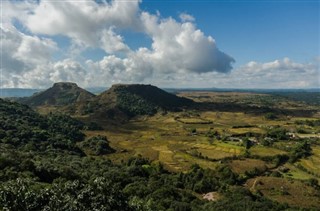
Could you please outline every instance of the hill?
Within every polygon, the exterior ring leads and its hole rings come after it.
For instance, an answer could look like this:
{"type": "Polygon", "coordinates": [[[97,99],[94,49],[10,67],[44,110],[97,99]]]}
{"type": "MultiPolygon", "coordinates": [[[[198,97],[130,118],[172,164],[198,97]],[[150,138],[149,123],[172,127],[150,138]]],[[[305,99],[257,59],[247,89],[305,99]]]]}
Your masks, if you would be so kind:
{"type": "Polygon", "coordinates": [[[95,95],[77,86],[77,84],[69,82],[58,82],[60,83],[55,83],[52,87],[44,91],[35,94],[30,97],[24,98],[21,99],[20,102],[26,104],[30,106],[42,106],[46,105],[53,106],[60,106],[69,105],[77,102],[86,101],[92,99],[95,95]]]}
{"type": "Polygon", "coordinates": [[[95,100],[98,106],[99,110],[103,109],[105,112],[107,108],[109,114],[114,112],[119,111],[130,117],[138,115],[152,115],[161,110],[164,111],[175,111],[180,109],[193,103],[193,101],[189,99],[177,96],[173,94],[167,92],[157,87],[151,85],[137,84],[116,84],[106,91],[97,96],[95,100]]]}

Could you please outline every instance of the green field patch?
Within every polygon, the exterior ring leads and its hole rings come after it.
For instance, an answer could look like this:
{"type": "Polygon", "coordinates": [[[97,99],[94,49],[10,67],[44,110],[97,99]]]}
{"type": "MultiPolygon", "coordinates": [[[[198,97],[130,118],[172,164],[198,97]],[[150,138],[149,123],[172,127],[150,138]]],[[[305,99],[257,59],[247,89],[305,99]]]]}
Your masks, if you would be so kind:
{"type": "Polygon", "coordinates": [[[229,129],[230,132],[235,134],[239,134],[250,133],[248,132],[253,133],[261,133],[259,134],[266,132],[261,128],[257,127],[254,127],[250,128],[233,128],[229,129]]]}
{"type": "Polygon", "coordinates": [[[186,153],[179,151],[178,153],[177,151],[173,157],[176,161],[179,161],[179,165],[180,165],[182,169],[187,170],[191,169],[190,168],[193,164],[197,164],[203,168],[207,168],[214,169],[220,164],[217,162],[213,162],[198,158],[187,153],[186,153]]]}
{"type": "Polygon", "coordinates": [[[159,158],[161,155],[160,151],[155,150],[151,148],[151,149],[148,147],[142,147],[140,148],[136,148],[135,151],[135,156],[141,155],[143,157],[147,158],[152,161],[157,160],[159,160],[159,158]]]}
{"type": "Polygon", "coordinates": [[[187,117],[189,118],[183,117],[184,118],[180,117],[178,117],[175,119],[178,123],[179,122],[186,124],[210,124],[214,123],[210,120],[209,120],[202,118],[197,118],[187,117]]]}
{"type": "Polygon", "coordinates": [[[213,121],[215,125],[220,125],[230,127],[242,125],[257,125],[262,124],[266,122],[263,117],[246,114],[242,112],[203,112],[201,115],[202,118],[208,119],[213,121]]]}
{"type": "Polygon", "coordinates": [[[216,142],[213,144],[219,147],[226,148],[230,150],[230,149],[234,149],[238,151],[237,152],[241,153],[239,152],[244,151],[244,147],[239,145],[235,144],[235,142],[216,142]]]}
{"type": "Polygon", "coordinates": [[[312,154],[310,157],[302,159],[298,162],[298,165],[301,165],[303,169],[304,169],[310,173],[319,177],[320,175],[320,146],[312,146],[312,154]]]}
{"type": "Polygon", "coordinates": [[[304,169],[308,172],[317,176],[319,176],[320,174],[320,158],[316,156],[312,156],[306,159],[301,159],[300,162],[298,162],[303,168],[304,169]]]}
{"type": "Polygon", "coordinates": [[[299,180],[306,180],[311,179],[316,177],[302,170],[291,164],[287,163],[284,166],[289,169],[287,172],[281,174],[285,177],[299,180]]]}
{"type": "Polygon", "coordinates": [[[269,147],[263,146],[254,146],[249,149],[251,150],[249,150],[252,155],[263,156],[271,156],[287,154],[287,152],[277,149],[269,147]]]}
{"type": "Polygon", "coordinates": [[[246,171],[249,172],[254,170],[257,169],[260,171],[266,171],[267,169],[267,165],[264,161],[256,159],[244,159],[242,160],[232,160],[229,164],[230,168],[231,166],[232,171],[238,174],[242,174],[246,172],[246,171]]]}
{"type": "Polygon", "coordinates": [[[200,148],[196,150],[200,153],[201,153],[202,156],[207,157],[210,159],[222,159],[228,157],[234,157],[232,156],[237,155],[236,153],[226,152],[221,150],[213,149],[206,149],[200,148]]]}
{"type": "Polygon", "coordinates": [[[273,177],[259,177],[250,179],[245,183],[248,189],[255,193],[259,192],[269,199],[274,200],[280,203],[286,203],[292,206],[295,206],[307,208],[313,208],[316,210],[320,209],[320,198],[319,196],[320,192],[314,188],[301,181],[295,180],[289,180],[285,178],[273,177]]]}

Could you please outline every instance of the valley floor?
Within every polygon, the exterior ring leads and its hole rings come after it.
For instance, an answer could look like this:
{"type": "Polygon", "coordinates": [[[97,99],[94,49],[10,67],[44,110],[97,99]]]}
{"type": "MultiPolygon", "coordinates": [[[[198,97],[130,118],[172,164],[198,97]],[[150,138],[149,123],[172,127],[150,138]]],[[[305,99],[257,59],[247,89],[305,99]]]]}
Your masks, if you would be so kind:
{"type": "Polygon", "coordinates": [[[167,170],[174,172],[187,172],[195,163],[204,168],[215,169],[222,164],[226,164],[236,173],[248,179],[245,185],[249,190],[254,192],[258,191],[270,199],[296,206],[308,207],[320,205],[320,199],[311,187],[307,188],[306,182],[314,179],[320,181],[319,132],[319,126],[307,128],[309,133],[299,134],[297,121],[316,120],[314,117],[300,118],[293,117],[274,120],[268,120],[263,116],[248,114],[241,112],[224,112],[208,111],[204,112],[192,111],[176,112],[160,114],[150,117],[143,117],[134,119],[120,126],[107,125],[103,131],[86,131],[88,137],[99,135],[108,136],[111,146],[118,151],[105,157],[119,163],[125,161],[131,157],[140,155],[149,159],[154,162],[161,162],[167,170]],[[291,156],[292,150],[299,142],[299,137],[313,137],[312,151],[312,155],[294,162],[276,160],[283,157],[286,159],[291,156]],[[276,140],[268,147],[263,141],[273,138],[268,137],[268,131],[273,128],[281,128],[285,130],[288,136],[286,140],[276,140]],[[298,192],[299,188],[306,188],[304,192],[298,192]],[[250,140],[250,147],[244,143],[250,140]],[[257,179],[256,185],[251,184],[257,179]],[[283,183],[283,187],[278,184],[283,183]]]}

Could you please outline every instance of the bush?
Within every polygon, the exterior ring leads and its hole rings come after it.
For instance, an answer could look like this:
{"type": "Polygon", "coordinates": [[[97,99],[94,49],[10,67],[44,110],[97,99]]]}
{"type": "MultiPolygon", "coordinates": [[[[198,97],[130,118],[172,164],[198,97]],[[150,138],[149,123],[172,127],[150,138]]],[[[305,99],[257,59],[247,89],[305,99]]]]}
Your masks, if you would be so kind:
{"type": "Polygon", "coordinates": [[[88,140],[84,141],[80,144],[80,147],[84,149],[88,154],[93,155],[102,155],[109,154],[115,152],[115,150],[114,149],[110,147],[109,142],[107,139],[107,137],[98,135],[90,138],[88,140]]]}
{"type": "Polygon", "coordinates": [[[278,140],[288,140],[289,136],[287,134],[288,131],[285,129],[280,127],[276,127],[268,130],[266,135],[268,136],[266,137],[274,138],[278,140]]]}
{"type": "Polygon", "coordinates": [[[265,119],[270,120],[274,120],[278,119],[278,116],[275,114],[270,112],[266,114],[265,113],[265,117],[264,115],[265,119]]]}

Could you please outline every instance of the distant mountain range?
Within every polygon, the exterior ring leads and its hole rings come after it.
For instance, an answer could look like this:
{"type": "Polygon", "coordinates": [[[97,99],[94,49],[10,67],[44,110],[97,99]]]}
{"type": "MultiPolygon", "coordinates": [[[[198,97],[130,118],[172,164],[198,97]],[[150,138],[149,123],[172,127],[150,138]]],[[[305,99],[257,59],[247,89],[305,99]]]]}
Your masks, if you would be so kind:
{"type": "Polygon", "coordinates": [[[1,89],[0,90],[0,96],[1,98],[16,97],[28,97],[42,90],[40,89],[34,89],[16,88],[3,88],[1,89]]]}
{"type": "Polygon", "coordinates": [[[229,88],[163,88],[165,91],[170,92],[186,92],[201,91],[205,91],[224,92],[240,92],[259,93],[272,93],[291,92],[320,92],[320,88],[300,89],[253,89],[255,88],[249,89],[229,88]]]}
{"type": "MultiPolygon", "coordinates": [[[[46,89],[38,89],[20,88],[1,88],[0,91],[0,98],[6,98],[25,97],[29,97],[38,92],[44,91],[46,89]]],[[[89,92],[90,92],[94,94],[99,94],[108,89],[109,88],[103,87],[91,87],[89,88],[84,88],[89,92]]]]}
{"type": "MultiPolygon", "coordinates": [[[[304,92],[320,92],[320,88],[302,89],[247,89],[225,88],[161,88],[164,90],[171,93],[176,93],[184,91],[205,91],[226,92],[244,92],[265,93],[287,93],[304,92]]],[[[28,97],[31,96],[36,93],[39,92],[43,91],[45,89],[38,89],[18,88],[4,88],[0,89],[0,98],[24,97],[28,97]]],[[[108,90],[109,87],[91,87],[89,88],[85,88],[87,91],[97,95],[107,90],[108,90]]]]}

